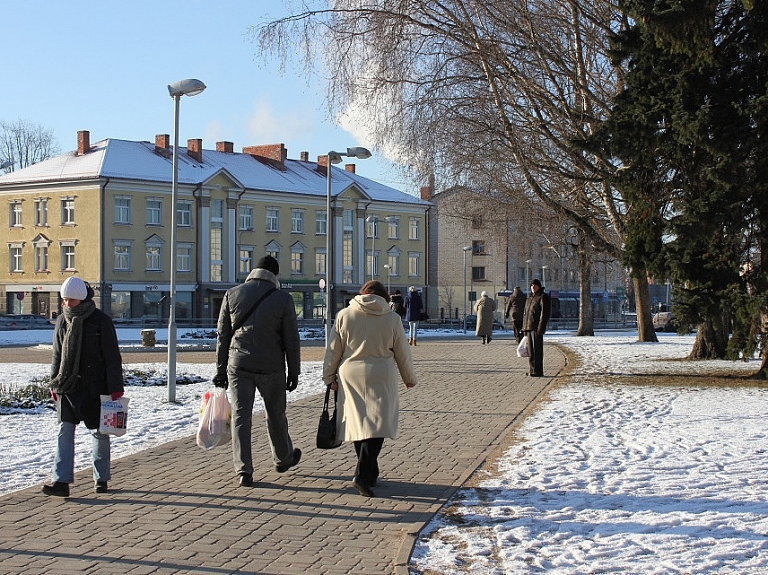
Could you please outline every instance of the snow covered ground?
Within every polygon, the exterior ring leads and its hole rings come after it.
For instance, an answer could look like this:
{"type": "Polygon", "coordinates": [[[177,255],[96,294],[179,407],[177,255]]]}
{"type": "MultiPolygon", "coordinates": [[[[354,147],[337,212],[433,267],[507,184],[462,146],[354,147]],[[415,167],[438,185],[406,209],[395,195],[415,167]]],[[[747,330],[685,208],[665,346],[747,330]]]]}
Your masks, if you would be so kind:
{"type": "MultiPolygon", "coordinates": [[[[552,331],[545,339],[573,350],[581,362],[564,384],[557,386],[515,433],[516,439],[500,459],[477,473],[469,488],[461,489],[420,535],[410,565],[411,573],[531,574],[635,573],[639,574],[760,573],[768,572],[768,388],[731,380],[727,386],[713,374],[755,372],[759,362],[684,362],[694,337],[660,333],[660,344],[637,343],[635,332],[600,332],[595,338],[578,338],[552,331]]],[[[129,387],[131,434],[112,440],[115,458],[194,433],[201,394],[211,386],[212,364],[179,364],[178,371],[203,378],[204,382],[177,387],[177,403],[167,404],[165,387],[129,387]]],[[[0,494],[48,481],[53,456],[56,415],[49,409],[0,417],[0,494]]],[[[0,383],[21,385],[48,373],[48,364],[4,364],[0,383]]],[[[319,362],[304,363],[299,388],[289,400],[322,392],[319,362]]],[[[0,332],[0,345],[11,343],[49,344],[49,332],[12,332],[13,341],[2,339],[10,332],[0,332]]],[[[90,446],[83,426],[78,427],[77,469],[89,467],[90,446]]],[[[131,364],[127,367],[156,372],[159,379],[165,380],[165,364],[131,364]]],[[[120,341],[139,341],[138,330],[120,330],[120,341]]]]}

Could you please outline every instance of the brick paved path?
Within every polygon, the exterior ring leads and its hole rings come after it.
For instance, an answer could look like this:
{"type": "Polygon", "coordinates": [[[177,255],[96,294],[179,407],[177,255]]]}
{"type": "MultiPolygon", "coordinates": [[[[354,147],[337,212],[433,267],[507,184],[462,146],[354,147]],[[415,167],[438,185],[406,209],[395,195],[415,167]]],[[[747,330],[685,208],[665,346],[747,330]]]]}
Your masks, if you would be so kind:
{"type": "Polygon", "coordinates": [[[512,342],[501,338],[486,346],[473,339],[421,340],[413,352],[421,385],[402,394],[400,437],[386,442],[380,460],[382,477],[374,499],[361,498],[349,485],[354,468],[354,450],[349,443],[334,451],[319,451],[313,445],[322,399],[317,396],[289,404],[288,415],[295,444],[305,452],[300,465],[283,475],[273,471],[261,415],[255,416],[254,453],[256,488],[239,488],[233,475],[229,446],[206,451],[197,448],[193,436],[114,461],[110,494],[94,494],[90,470],[77,472],[70,499],[43,497],[39,486],[0,497],[0,574],[172,574],[217,575],[240,573],[274,575],[407,573],[407,564],[416,534],[441,506],[504,440],[512,425],[535,403],[565,364],[565,357],[551,345],[545,349],[545,378],[526,377],[527,360],[516,358],[512,342]]]}

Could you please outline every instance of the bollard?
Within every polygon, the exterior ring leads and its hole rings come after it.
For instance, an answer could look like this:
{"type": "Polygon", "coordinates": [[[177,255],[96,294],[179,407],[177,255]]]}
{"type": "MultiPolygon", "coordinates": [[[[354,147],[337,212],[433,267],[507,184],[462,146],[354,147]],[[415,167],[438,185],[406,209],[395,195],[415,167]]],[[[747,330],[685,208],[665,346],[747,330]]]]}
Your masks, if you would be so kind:
{"type": "Polygon", "coordinates": [[[142,346],[147,347],[154,347],[156,343],[156,331],[153,329],[146,329],[141,331],[141,340],[142,346]]]}

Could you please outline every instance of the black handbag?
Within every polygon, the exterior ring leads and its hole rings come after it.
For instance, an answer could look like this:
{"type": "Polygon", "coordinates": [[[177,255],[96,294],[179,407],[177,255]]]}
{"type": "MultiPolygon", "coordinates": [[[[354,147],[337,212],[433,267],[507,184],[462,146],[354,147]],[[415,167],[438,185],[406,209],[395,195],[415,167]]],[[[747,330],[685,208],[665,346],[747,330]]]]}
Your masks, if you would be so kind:
{"type": "Polygon", "coordinates": [[[334,407],[332,417],[329,413],[329,407],[331,387],[327,387],[322,413],[319,420],[316,441],[316,445],[318,449],[333,449],[339,447],[342,443],[341,439],[337,437],[337,412],[336,405],[338,392],[334,390],[334,407]]]}

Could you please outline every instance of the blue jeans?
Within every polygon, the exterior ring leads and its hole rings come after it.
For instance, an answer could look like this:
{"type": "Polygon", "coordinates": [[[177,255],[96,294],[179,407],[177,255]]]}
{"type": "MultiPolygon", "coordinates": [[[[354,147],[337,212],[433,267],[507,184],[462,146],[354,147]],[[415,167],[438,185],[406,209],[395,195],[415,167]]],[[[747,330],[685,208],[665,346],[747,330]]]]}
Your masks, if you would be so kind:
{"type": "Polygon", "coordinates": [[[417,321],[409,321],[409,339],[415,340],[416,339],[418,324],[420,323],[417,321]]]}
{"type": "MultiPolygon", "coordinates": [[[[76,424],[69,422],[60,422],[57,440],[57,445],[53,475],[53,482],[74,483],[75,434],[76,424]]],[[[92,449],[93,475],[94,481],[107,481],[111,480],[110,463],[110,435],[103,434],[96,430],[89,430],[92,436],[92,449]]]]}

